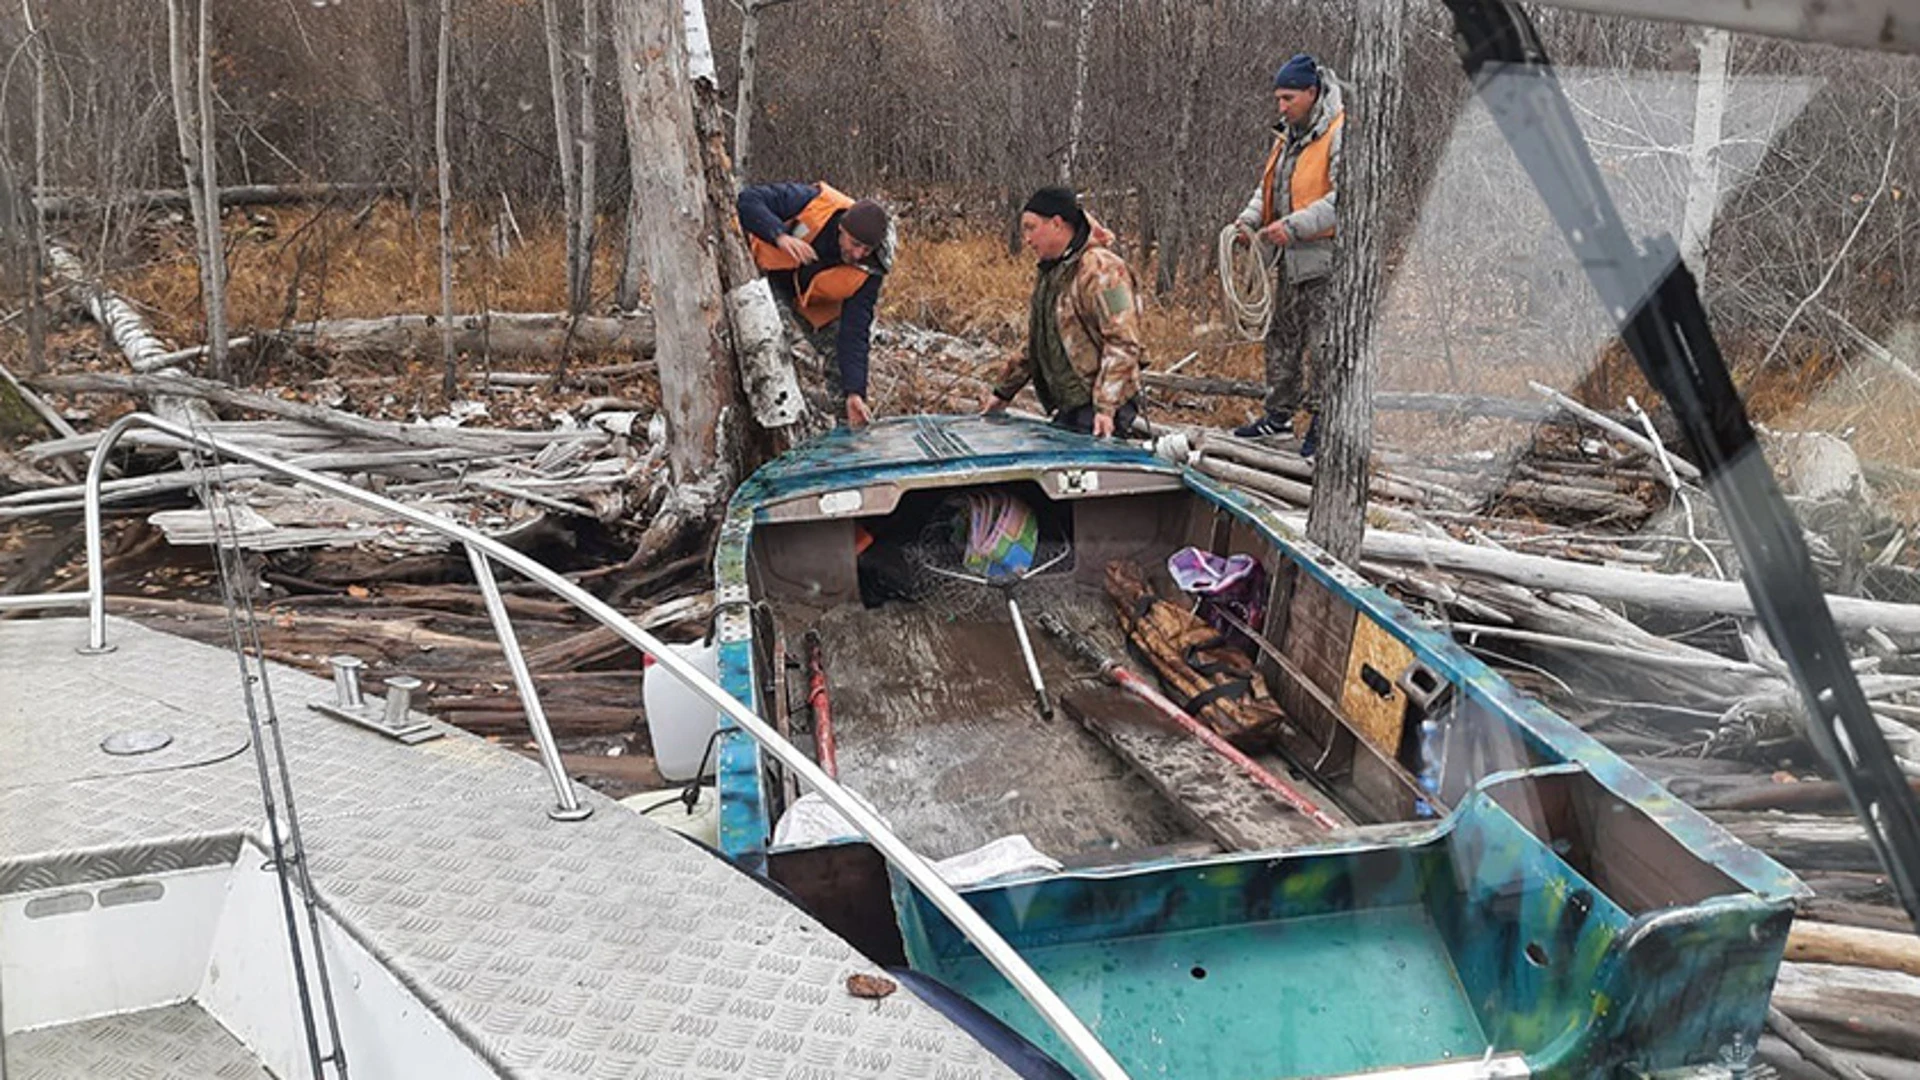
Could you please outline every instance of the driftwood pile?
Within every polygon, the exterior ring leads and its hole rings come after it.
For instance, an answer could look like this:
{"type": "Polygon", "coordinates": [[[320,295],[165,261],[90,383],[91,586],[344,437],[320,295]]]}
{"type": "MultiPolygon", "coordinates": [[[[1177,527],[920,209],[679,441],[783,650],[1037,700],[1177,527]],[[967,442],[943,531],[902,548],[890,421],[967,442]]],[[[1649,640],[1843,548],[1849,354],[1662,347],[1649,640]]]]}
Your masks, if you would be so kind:
{"type": "MultiPolygon", "coordinates": [[[[652,418],[652,319],[488,313],[457,319],[457,337],[496,361],[539,357],[541,372],[486,371],[471,380],[472,398],[445,414],[401,422],[352,411],[393,414],[408,397],[400,378],[324,380],[297,396],[240,389],[190,374],[203,349],[171,350],[150,332],[137,307],[94,283],[77,257],[56,248],[52,265],[68,295],[83,305],[131,370],[7,377],[0,392],[27,406],[51,437],[0,454],[0,529],[16,521],[27,548],[0,578],[0,595],[84,588],[80,529],[84,471],[101,433],[78,431],[67,416],[105,421],[132,407],[152,410],[229,444],[265,453],[469,525],[587,580],[646,627],[681,640],[705,632],[712,608],[704,555],[629,570],[619,562],[665,491],[664,431],[652,418]],[[551,359],[571,352],[626,362],[553,373],[551,359]]],[[[270,657],[324,674],[328,655],[353,651],[369,663],[372,681],[403,673],[429,680],[425,707],[474,732],[520,744],[526,721],[465,554],[433,534],[308,490],[255,466],[212,460],[167,435],[136,428],[120,440],[102,493],[107,515],[109,611],[159,620],[169,629],[224,646],[229,614],[203,546],[217,534],[246,551],[261,642],[270,657]]],[[[551,721],[578,775],[620,789],[657,785],[640,710],[641,657],[542,590],[508,578],[500,583],[551,721]]],[[[439,347],[433,321],[409,316],[305,325],[251,336],[253,348],[291,348],[318,356],[401,357],[439,347]]]]}
{"type": "MultiPolygon", "coordinates": [[[[1431,445],[1379,449],[1360,569],[1743,839],[1767,850],[1814,885],[1777,997],[1781,1038],[1760,1051],[1786,1072],[1859,1067],[1886,1080],[1920,1080],[1920,1018],[1920,959],[1862,832],[1804,738],[1797,696],[1762,633],[1698,471],[1670,449],[1645,414],[1601,414],[1542,387],[1537,401],[1391,391],[1376,396],[1378,409],[1532,425],[1517,451],[1492,452],[1431,445]]],[[[84,303],[129,357],[128,370],[8,380],[53,437],[0,457],[0,521],[77,513],[80,469],[97,437],[66,422],[77,401],[107,416],[131,402],[185,418],[213,434],[483,526],[570,572],[652,628],[688,638],[704,629],[712,607],[707,556],[698,551],[652,567],[620,563],[663,497],[660,434],[649,429],[651,327],[641,318],[574,324],[553,316],[473,315],[460,330],[497,356],[589,341],[625,362],[568,373],[496,371],[471,384],[509,424],[483,429],[476,415],[403,423],[355,414],[346,404],[382,407],[382,385],[320,385],[303,400],[234,389],[187,373],[197,351],[167,352],[126,305],[56,258],[70,296],[84,303]]],[[[262,640],[271,656],[315,670],[348,639],[380,676],[407,673],[431,680],[430,708],[472,731],[521,743],[525,723],[463,553],[306,496],[243,465],[206,469],[169,440],[137,432],[106,491],[114,521],[108,565],[111,611],[167,620],[168,628],[225,643],[225,611],[205,563],[181,568],[168,543],[203,544],[216,522],[232,522],[259,569],[262,640]],[[193,500],[217,476],[214,512],[193,500]]],[[[1920,489],[1920,473],[1852,459],[1844,444],[1815,438],[1775,444],[1839,622],[1888,740],[1911,774],[1920,777],[1920,588],[1915,527],[1881,514],[1866,482],[1920,489]]],[[[640,709],[640,657],[542,592],[501,582],[548,713],[578,775],[622,789],[654,783],[640,709]]],[[[1162,422],[1184,400],[1261,395],[1256,385],[1174,373],[1147,376],[1160,451],[1303,522],[1313,471],[1292,446],[1259,445],[1162,422]]],[[[877,332],[871,396],[879,413],[971,410],[989,383],[1000,349],[897,325],[877,332]]],[[[293,328],[260,339],[315,354],[419,350],[426,322],[398,317],[293,328]]],[[[0,593],[79,587],[77,529],[35,533],[0,593]]]]}

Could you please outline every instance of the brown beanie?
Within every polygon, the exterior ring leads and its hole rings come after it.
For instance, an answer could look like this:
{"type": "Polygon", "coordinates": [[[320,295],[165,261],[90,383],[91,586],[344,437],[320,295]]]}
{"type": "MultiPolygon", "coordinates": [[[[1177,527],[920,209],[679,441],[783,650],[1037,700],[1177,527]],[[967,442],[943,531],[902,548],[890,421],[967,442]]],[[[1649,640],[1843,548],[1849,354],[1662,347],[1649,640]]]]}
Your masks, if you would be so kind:
{"type": "Polygon", "coordinates": [[[889,222],[887,211],[878,203],[869,199],[863,199],[856,202],[843,213],[839,227],[854,239],[870,248],[881,248],[887,234],[889,222]]]}

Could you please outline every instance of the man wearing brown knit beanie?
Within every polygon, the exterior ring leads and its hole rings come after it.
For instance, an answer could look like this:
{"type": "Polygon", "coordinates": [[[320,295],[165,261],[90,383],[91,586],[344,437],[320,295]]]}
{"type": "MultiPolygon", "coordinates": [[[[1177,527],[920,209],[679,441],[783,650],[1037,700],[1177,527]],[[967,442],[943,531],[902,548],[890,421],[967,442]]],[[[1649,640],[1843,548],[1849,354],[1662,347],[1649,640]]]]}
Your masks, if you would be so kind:
{"type": "Polygon", "coordinates": [[[740,224],[748,236],[754,259],[823,361],[824,394],[830,411],[842,414],[847,425],[859,429],[872,418],[867,399],[871,330],[880,289],[894,257],[895,239],[889,215],[880,204],[869,199],[854,200],[823,182],[756,185],[743,188],[737,202],[740,224]]]}

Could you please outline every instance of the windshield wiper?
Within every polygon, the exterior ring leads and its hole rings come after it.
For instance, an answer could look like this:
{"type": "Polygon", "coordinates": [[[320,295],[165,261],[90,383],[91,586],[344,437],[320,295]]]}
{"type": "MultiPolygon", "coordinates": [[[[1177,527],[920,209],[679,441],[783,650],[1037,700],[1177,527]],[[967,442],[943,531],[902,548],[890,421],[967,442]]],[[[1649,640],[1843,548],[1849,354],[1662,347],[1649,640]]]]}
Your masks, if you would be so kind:
{"type": "Polygon", "coordinates": [[[1875,722],[1818,585],[1802,533],[1762,454],[1712,333],[1695,284],[1671,239],[1662,237],[1637,246],[1619,217],[1533,26],[1518,6],[1501,0],[1443,0],[1454,16],[1456,39],[1467,73],[1566,238],[1647,380],[1666,398],[1727,523],[1758,618],[1794,676],[1807,709],[1809,735],[1847,792],[1908,915],[1920,926],[1920,809],[1875,722]]]}

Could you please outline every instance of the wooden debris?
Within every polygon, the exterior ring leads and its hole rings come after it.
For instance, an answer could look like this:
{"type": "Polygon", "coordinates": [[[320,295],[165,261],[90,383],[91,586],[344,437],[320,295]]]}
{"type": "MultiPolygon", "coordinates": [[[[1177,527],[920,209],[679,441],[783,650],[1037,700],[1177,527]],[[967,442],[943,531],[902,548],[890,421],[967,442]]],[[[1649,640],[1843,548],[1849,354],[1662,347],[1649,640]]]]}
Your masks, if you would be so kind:
{"type": "MultiPolygon", "coordinates": [[[[642,311],[616,316],[570,316],[564,313],[485,312],[456,315],[453,320],[453,347],[457,351],[503,359],[557,359],[568,353],[649,357],[654,351],[654,327],[651,313],[642,311]]],[[[341,319],[299,324],[268,336],[288,346],[338,356],[367,355],[395,356],[435,354],[442,346],[439,315],[402,314],[373,319],[341,319]]]]}

